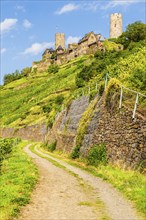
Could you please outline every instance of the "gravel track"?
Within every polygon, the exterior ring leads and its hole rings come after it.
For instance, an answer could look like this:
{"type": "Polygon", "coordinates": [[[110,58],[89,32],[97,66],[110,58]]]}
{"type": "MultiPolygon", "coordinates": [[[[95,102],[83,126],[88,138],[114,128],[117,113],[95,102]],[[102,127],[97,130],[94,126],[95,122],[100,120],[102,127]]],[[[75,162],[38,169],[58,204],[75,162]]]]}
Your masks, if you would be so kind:
{"type": "Polygon", "coordinates": [[[25,149],[25,151],[33,160],[37,166],[39,171],[40,177],[39,181],[32,195],[31,200],[29,204],[22,208],[20,215],[19,220],[98,220],[105,219],[106,214],[104,208],[101,204],[97,205],[96,203],[99,199],[95,192],[91,188],[87,189],[83,183],[81,184],[80,180],[65,170],[54,165],[46,159],[40,157],[29,150],[29,144],[25,149]]]}
{"type": "Polygon", "coordinates": [[[81,220],[104,219],[110,219],[105,217],[107,213],[111,220],[137,220],[141,219],[137,215],[135,210],[129,201],[124,198],[121,193],[120,193],[109,184],[105,182],[99,178],[92,175],[84,171],[79,168],[74,167],[63,161],[55,158],[38,150],[35,146],[35,151],[41,155],[54,160],[55,161],[66,168],[67,170],[71,171],[79,176],[86,183],[91,186],[94,192],[86,193],[80,185],[78,180],[73,176],[63,169],[55,166],[50,162],[45,159],[40,157],[29,150],[29,146],[25,147],[25,151],[29,156],[33,158],[38,167],[40,175],[40,180],[32,196],[31,203],[22,209],[22,212],[19,220],[74,220],[78,219],[81,220]],[[95,210],[95,206],[78,205],[84,201],[89,201],[94,203],[98,197],[102,200],[106,207],[101,207],[95,210]]]}

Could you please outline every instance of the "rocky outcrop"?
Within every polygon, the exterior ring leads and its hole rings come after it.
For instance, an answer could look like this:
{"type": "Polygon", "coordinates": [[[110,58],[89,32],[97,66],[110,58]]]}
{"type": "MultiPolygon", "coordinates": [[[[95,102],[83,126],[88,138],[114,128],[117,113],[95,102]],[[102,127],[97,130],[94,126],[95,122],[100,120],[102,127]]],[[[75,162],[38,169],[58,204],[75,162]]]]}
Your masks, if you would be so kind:
{"type": "Polygon", "coordinates": [[[69,109],[64,110],[58,115],[54,124],[52,130],[49,131],[47,137],[48,142],[50,142],[54,141],[54,138],[57,142],[57,149],[62,149],[62,150],[67,152],[71,152],[73,148],[76,144],[76,140],[75,142],[76,137],[78,124],[82,116],[82,115],[88,106],[89,102],[89,97],[87,96],[83,96],[73,101],[69,107],[67,108],[69,109]]]}

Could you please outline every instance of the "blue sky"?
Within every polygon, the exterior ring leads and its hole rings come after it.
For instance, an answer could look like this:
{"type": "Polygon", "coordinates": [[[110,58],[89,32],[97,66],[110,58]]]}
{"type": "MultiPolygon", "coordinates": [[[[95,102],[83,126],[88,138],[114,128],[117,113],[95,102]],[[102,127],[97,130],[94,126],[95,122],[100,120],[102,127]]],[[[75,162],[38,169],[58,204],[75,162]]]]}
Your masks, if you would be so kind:
{"type": "Polygon", "coordinates": [[[109,37],[109,20],[110,14],[115,12],[122,13],[123,17],[123,32],[127,25],[136,21],[141,21],[145,23],[145,0],[113,0],[77,1],[41,0],[17,1],[13,0],[9,1],[5,0],[0,0],[1,7],[0,28],[0,35],[1,39],[0,43],[1,49],[0,65],[1,77],[1,85],[2,83],[4,74],[13,73],[16,69],[20,70],[27,66],[31,66],[33,61],[40,60],[43,52],[47,47],[54,47],[54,36],[56,31],[65,33],[66,39],[66,44],[76,42],[86,33],[93,30],[96,33],[100,33],[107,38],[109,37]]]}

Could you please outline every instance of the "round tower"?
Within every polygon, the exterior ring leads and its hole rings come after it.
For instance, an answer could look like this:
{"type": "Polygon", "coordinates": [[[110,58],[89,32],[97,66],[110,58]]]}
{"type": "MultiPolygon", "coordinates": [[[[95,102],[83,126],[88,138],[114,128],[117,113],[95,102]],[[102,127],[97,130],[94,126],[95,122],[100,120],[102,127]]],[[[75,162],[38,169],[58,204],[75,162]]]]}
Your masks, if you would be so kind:
{"type": "Polygon", "coordinates": [[[57,49],[60,45],[64,50],[65,48],[65,34],[63,33],[56,33],[55,36],[55,49],[57,49]]]}
{"type": "Polygon", "coordinates": [[[115,38],[119,37],[122,33],[122,14],[118,13],[113,13],[115,14],[111,14],[110,19],[110,38],[115,38]]]}

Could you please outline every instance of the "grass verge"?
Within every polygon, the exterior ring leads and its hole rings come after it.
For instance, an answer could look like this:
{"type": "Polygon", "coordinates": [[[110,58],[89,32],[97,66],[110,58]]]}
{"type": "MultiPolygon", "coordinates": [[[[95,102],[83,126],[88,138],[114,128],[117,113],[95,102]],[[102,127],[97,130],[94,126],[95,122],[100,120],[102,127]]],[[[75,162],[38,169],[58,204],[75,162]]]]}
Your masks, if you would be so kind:
{"type": "Polygon", "coordinates": [[[18,145],[13,148],[12,153],[10,158],[3,161],[0,179],[0,219],[5,220],[11,219],[13,217],[17,216],[20,211],[21,206],[25,205],[29,202],[32,190],[34,187],[37,181],[38,177],[38,173],[36,167],[33,163],[32,161],[23,151],[24,146],[26,146],[27,142],[20,142],[18,145]]]}
{"type": "Polygon", "coordinates": [[[107,165],[100,165],[97,167],[89,165],[87,165],[87,162],[85,158],[81,158],[74,160],[70,159],[68,155],[60,151],[60,152],[55,151],[52,153],[48,152],[40,147],[39,150],[59,159],[64,161],[71,165],[78,167],[96,176],[101,178],[107,182],[111,183],[114,187],[121,191],[123,195],[133,202],[133,204],[139,213],[140,215],[144,216],[146,213],[146,177],[138,172],[138,171],[127,170],[121,169],[121,168],[117,166],[107,165]]]}

